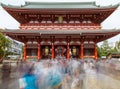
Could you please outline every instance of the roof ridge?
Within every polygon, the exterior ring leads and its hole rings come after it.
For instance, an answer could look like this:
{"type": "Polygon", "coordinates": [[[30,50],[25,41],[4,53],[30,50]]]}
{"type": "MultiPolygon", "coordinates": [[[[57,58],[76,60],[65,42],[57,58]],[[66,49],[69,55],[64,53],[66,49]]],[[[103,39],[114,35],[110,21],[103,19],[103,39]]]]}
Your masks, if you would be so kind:
{"type": "Polygon", "coordinates": [[[26,1],[25,4],[56,4],[54,3],[59,4],[96,4],[96,2],[95,1],[89,2],[78,2],[80,1],[76,2],[36,2],[26,1]]]}

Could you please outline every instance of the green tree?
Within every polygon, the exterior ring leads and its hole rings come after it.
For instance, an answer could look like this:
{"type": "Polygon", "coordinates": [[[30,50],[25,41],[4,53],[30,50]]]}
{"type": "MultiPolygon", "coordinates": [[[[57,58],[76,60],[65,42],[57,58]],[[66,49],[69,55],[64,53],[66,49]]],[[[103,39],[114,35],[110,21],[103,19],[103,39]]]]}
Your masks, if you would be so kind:
{"type": "Polygon", "coordinates": [[[0,34],[0,62],[2,62],[2,61],[6,55],[5,53],[7,52],[6,47],[9,47],[11,42],[9,42],[11,41],[7,39],[2,33],[1,31],[0,34]]]}
{"type": "Polygon", "coordinates": [[[116,42],[114,50],[115,48],[116,52],[120,52],[120,40],[116,42]]]}
{"type": "Polygon", "coordinates": [[[98,55],[99,57],[106,56],[110,53],[111,53],[112,49],[111,45],[110,47],[108,41],[106,40],[102,42],[104,43],[99,47],[98,48],[98,55]]]}

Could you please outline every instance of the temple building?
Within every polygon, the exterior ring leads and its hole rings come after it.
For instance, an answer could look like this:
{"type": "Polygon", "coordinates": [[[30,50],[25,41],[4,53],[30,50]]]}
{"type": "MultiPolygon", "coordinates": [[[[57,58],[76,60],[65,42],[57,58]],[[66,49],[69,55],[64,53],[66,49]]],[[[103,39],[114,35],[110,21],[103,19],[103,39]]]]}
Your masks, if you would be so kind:
{"type": "Polygon", "coordinates": [[[2,7],[14,18],[20,23],[20,29],[11,30],[9,29],[5,29],[4,33],[14,39],[24,43],[24,56],[23,60],[25,61],[30,58],[35,58],[39,60],[42,59],[50,58],[54,59],[58,56],[62,56],[69,60],[71,57],[76,58],[82,59],[87,58],[93,58],[96,60],[98,59],[97,48],[97,43],[107,39],[116,35],[120,33],[120,31],[113,29],[106,30],[101,28],[101,23],[115,11],[118,7],[118,5],[108,6],[100,6],[95,4],[97,3],[93,2],[26,2],[25,4],[20,6],[6,5],[2,4],[2,7]]]}

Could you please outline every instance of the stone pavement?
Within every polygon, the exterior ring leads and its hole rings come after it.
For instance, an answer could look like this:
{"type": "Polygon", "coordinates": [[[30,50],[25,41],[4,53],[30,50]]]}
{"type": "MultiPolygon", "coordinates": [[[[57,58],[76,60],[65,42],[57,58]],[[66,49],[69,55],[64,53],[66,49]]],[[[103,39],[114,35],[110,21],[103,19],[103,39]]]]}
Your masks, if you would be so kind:
{"type": "MultiPolygon", "coordinates": [[[[120,89],[120,80],[112,77],[108,75],[99,72],[95,73],[94,71],[90,71],[88,74],[83,76],[83,84],[81,88],[79,89],[120,89]]],[[[13,63],[11,67],[12,68],[10,72],[7,70],[2,70],[2,67],[0,67],[0,89],[19,89],[19,83],[18,81],[21,76],[23,76],[24,73],[22,73],[26,70],[22,71],[24,70],[21,68],[26,67],[23,63],[23,65],[19,64],[15,64],[13,63]]],[[[115,77],[116,76],[112,75],[113,76],[115,77]]],[[[0,66],[2,66],[1,64],[0,66]]]]}
{"type": "Polygon", "coordinates": [[[0,89],[19,89],[19,84],[18,80],[20,76],[19,72],[18,71],[18,67],[16,63],[12,63],[11,66],[5,66],[7,67],[5,68],[2,67],[5,65],[1,64],[0,65],[0,89]],[[10,68],[11,67],[11,70],[10,68]]]}

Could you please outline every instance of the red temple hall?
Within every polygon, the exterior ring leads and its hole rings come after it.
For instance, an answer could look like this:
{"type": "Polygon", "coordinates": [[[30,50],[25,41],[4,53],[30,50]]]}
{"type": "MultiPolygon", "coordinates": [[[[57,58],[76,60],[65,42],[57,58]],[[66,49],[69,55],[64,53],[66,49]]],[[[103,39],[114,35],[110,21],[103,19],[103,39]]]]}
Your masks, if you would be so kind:
{"type": "Polygon", "coordinates": [[[120,33],[118,30],[110,29],[108,30],[102,29],[101,24],[105,19],[109,16],[117,9],[118,5],[108,6],[99,6],[94,2],[27,2],[23,5],[19,6],[6,5],[2,4],[2,7],[14,18],[20,23],[20,29],[11,30],[7,29],[5,29],[5,34],[9,36],[14,39],[24,43],[24,61],[29,60],[29,58],[34,58],[38,60],[43,59],[51,58],[54,59],[58,56],[65,56],[68,61],[71,57],[76,58],[82,59],[89,58],[93,58],[96,60],[98,59],[97,48],[97,43],[107,39],[116,35],[120,33]]]}

